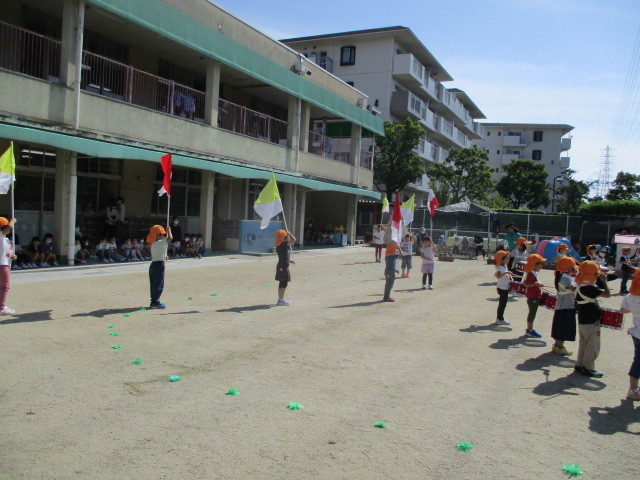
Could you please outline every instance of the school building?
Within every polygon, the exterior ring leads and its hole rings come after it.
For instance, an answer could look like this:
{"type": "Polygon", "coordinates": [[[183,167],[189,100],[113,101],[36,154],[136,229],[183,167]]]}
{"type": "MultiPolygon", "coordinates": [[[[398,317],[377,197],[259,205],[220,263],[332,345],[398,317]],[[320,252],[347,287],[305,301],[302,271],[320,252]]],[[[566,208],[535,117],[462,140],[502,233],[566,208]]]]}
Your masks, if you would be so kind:
{"type": "MultiPolygon", "coordinates": [[[[173,154],[171,213],[182,218],[182,232],[202,233],[207,247],[242,250],[243,241],[256,241],[245,221],[256,219],[252,205],[272,171],[276,173],[289,229],[301,240],[306,221],[331,229],[343,226],[353,244],[358,198],[381,199],[373,189],[372,155],[361,138],[383,133],[382,119],[369,110],[369,97],[300,54],[205,0],[3,0],[0,14],[0,151],[14,141],[17,166],[15,192],[16,231],[23,246],[34,236],[54,233],[59,254],[66,255],[73,247],[76,226],[94,238],[102,234],[103,209],[110,197],[123,196],[126,204],[128,235],[143,235],[151,224],[165,222],[167,196],[157,197],[161,182],[160,157],[168,152],[173,154]],[[340,135],[333,137],[321,125],[340,124],[340,135]]],[[[9,195],[0,197],[0,213],[10,212],[9,195]]]]}

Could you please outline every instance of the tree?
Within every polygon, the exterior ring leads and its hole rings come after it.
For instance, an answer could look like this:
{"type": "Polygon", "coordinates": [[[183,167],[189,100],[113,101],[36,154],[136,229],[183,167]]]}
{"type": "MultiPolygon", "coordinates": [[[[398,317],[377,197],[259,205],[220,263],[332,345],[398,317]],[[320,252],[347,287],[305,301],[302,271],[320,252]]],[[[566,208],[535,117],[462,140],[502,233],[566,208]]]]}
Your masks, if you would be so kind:
{"type": "Polygon", "coordinates": [[[626,200],[609,201],[605,200],[581,205],[578,212],[581,214],[608,215],[627,217],[640,217],[640,201],[626,200]]]}
{"type": "Polygon", "coordinates": [[[499,195],[496,195],[480,202],[481,205],[487,208],[494,210],[502,210],[511,208],[512,205],[510,201],[499,195]]]}
{"type": "Polygon", "coordinates": [[[606,200],[616,201],[617,200],[640,200],[640,175],[620,171],[617,175],[613,183],[613,188],[610,189],[606,196],[606,200]]]}
{"type": "Polygon", "coordinates": [[[586,200],[590,191],[591,185],[585,182],[576,180],[572,177],[575,171],[571,169],[567,169],[565,177],[560,187],[556,188],[557,212],[564,213],[573,213],[577,212],[579,208],[586,200]]]}
{"type": "Polygon", "coordinates": [[[374,162],[374,184],[381,191],[385,192],[390,200],[393,192],[403,190],[407,184],[419,180],[425,172],[423,159],[413,152],[425,132],[418,122],[413,122],[409,117],[402,124],[385,121],[384,125],[385,137],[376,135],[376,142],[377,150],[374,162]]]}
{"type": "Polygon", "coordinates": [[[456,203],[464,200],[477,201],[485,199],[494,185],[491,178],[492,170],[488,165],[488,156],[485,151],[475,148],[451,149],[445,161],[441,163],[436,163],[429,165],[426,172],[431,182],[439,185],[440,189],[446,191],[446,195],[450,203],[456,203]]]}
{"type": "Polygon", "coordinates": [[[518,159],[509,163],[504,166],[504,173],[498,183],[496,189],[499,194],[510,201],[512,205],[515,209],[525,206],[531,209],[535,209],[542,205],[546,207],[550,202],[549,191],[550,189],[546,182],[548,174],[544,165],[535,161],[526,159],[518,159]]]}

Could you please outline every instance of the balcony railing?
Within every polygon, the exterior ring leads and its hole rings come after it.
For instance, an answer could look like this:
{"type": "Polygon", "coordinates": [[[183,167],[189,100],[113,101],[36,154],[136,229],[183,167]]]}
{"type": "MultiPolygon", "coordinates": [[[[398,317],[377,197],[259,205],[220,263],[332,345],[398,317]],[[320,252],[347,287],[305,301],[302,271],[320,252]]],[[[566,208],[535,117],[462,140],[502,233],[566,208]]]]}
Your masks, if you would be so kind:
{"type": "Polygon", "coordinates": [[[0,22],[0,67],[12,71],[21,73],[30,76],[58,83],[60,75],[61,42],[7,23],[0,22]]]}
{"type": "Polygon", "coordinates": [[[310,153],[314,154],[343,163],[350,163],[351,138],[333,138],[322,134],[309,131],[309,144],[308,148],[310,153]]]}
{"type": "Polygon", "coordinates": [[[282,144],[286,143],[287,133],[287,122],[283,121],[262,113],[249,109],[226,100],[220,99],[219,102],[218,125],[220,128],[273,143],[282,144]]]}
{"type": "MultiPolygon", "coordinates": [[[[204,114],[206,93],[135,68],[132,66],[83,50],[81,88],[85,91],[194,121],[204,122],[204,114]]],[[[60,81],[61,42],[7,23],[0,22],[0,67],[9,70],[57,83],[60,81]]],[[[287,133],[287,122],[269,116],[232,103],[225,100],[220,100],[219,106],[218,127],[274,143],[282,143],[287,133]]]]}

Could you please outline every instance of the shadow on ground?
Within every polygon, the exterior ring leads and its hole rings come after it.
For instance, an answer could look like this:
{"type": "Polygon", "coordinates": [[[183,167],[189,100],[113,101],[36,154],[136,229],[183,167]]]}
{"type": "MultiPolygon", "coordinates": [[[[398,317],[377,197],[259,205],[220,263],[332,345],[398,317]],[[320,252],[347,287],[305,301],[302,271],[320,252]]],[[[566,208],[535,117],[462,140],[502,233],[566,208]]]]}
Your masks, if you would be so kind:
{"type": "Polygon", "coordinates": [[[589,424],[589,430],[602,435],[612,435],[618,433],[626,433],[634,435],[640,435],[640,431],[629,431],[630,424],[636,423],[640,422],[640,403],[635,405],[633,400],[624,398],[619,406],[615,407],[592,407],[589,412],[590,419],[589,424]]]}
{"type": "MultiPolygon", "coordinates": [[[[361,302],[350,304],[341,305],[337,305],[329,307],[330,308],[343,308],[360,307],[369,306],[378,304],[382,302],[382,300],[377,300],[375,301],[361,302]]],[[[375,295],[380,297],[383,295],[375,295]]]]}
{"type": "Polygon", "coordinates": [[[15,314],[10,318],[0,321],[0,325],[21,323],[25,323],[43,321],[52,320],[51,314],[52,310],[43,310],[45,311],[31,312],[19,314],[15,314]]]}
{"type": "Polygon", "coordinates": [[[542,370],[548,366],[557,366],[563,368],[573,368],[576,362],[567,357],[558,355],[552,352],[547,352],[534,358],[527,359],[523,363],[516,365],[515,369],[522,371],[529,371],[542,370]]]}
{"type": "MultiPolygon", "coordinates": [[[[588,391],[600,391],[607,386],[602,382],[575,372],[573,372],[568,375],[551,381],[542,382],[533,389],[533,394],[544,396],[571,395],[579,395],[578,392],[568,391],[571,389],[578,389],[588,391]]],[[[542,369],[548,379],[548,369],[542,369]]]]}
{"type": "Polygon", "coordinates": [[[500,339],[493,343],[489,347],[493,349],[501,349],[518,348],[522,346],[532,347],[536,347],[538,348],[547,346],[546,342],[536,338],[528,337],[523,335],[523,336],[517,338],[511,339],[500,339]]]}
{"type": "Polygon", "coordinates": [[[267,310],[273,307],[273,304],[264,304],[260,305],[242,306],[237,307],[233,307],[225,309],[219,309],[215,312],[226,313],[241,313],[249,311],[267,310]]]}
{"type": "Polygon", "coordinates": [[[497,332],[507,332],[512,331],[511,327],[503,325],[498,325],[494,322],[486,325],[471,325],[468,327],[459,330],[460,332],[469,333],[481,333],[486,331],[497,332]]]}
{"type": "Polygon", "coordinates": [[[129,313],[140,311],[140,309],[145,307],[133,307],[129,308],[109,309],[100,309],[89,312],[72,314],[71,317],[86,317],[88,316],[98,318],[102,318],[109,315],[113,315],[129,313]]]}

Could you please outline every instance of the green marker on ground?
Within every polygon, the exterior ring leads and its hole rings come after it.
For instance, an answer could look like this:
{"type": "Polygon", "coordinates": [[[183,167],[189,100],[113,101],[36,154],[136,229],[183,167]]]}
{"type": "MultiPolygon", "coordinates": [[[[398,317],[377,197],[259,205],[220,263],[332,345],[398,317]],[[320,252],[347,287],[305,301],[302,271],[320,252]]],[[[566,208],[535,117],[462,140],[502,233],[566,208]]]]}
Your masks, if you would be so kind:
{"type": "Polygon", "coordinates": [[[301,404],[293,402],[292,402],[288,404],[288,409],[293,410],[299,410],[303,408],[303,407],[301,404]]]}
{"type": "Polygon", "coordinates": [[[120,345],[112,345],[111,348],[114,349],[121,349],[124,348],[120,345]]]}
{"type": "Polygon", "coordinates": [[[374,422],[374,427],[382,429],[387,428],[387,427],[386,423],[382,422],[376,422],[375,424],[374,422]]]}
{"type": "Polygon", "coordinates": [[[224,394],[227,395],[235,396],[239,395],[239,393],[236,389],[231,388],[224,394]]]}
{"type": "Polygon", "coordinates": [[[468,452],[469,451],[473,448],[473,444],[466,442],[457,442],[456,449],[460,451],[468,452]]]}
{"type": "Polygon", "coordinates": [[[110,331],[109,336],[118,336],[121,334],[117,332],[111,332],[110,331]]]}
{"type": "Polygon", "coordinates": [[[131,362],[132,364],[137,365],[141,365],[143,363],[141,359],[139,358],[137,358],[131,362]]]}
{"type": "Polygon", "coordinates": [[[114,324],[111,324],[107,325],[107,328],[114,328],[115,326],[114,324]]]}
{"type": "Polygon", "coordinates": [[[171,375],[168,377],[168,381],[171,382],[176,382],[182,380],[182,378],[180,376],[176,375],[171,375]]]}
{"type": "Polygon", "coordinates": [[[126,313],[122,316],[127,317],[131,317],[131,313],[126,313]]]}

